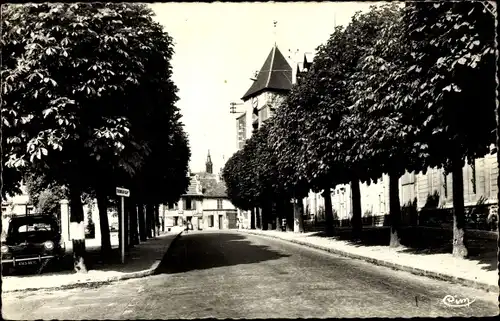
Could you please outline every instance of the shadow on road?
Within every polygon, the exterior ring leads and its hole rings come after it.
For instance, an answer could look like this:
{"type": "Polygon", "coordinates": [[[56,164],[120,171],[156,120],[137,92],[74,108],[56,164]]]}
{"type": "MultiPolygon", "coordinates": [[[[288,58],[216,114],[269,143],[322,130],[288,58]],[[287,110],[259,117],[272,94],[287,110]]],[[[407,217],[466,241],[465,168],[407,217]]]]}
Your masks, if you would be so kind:
{"type": "Polygon", "coordinates": [[[196,232],[191,234],[184,234],[175,241],[165,255],[157,271],[158,274],[165,273],[171,274],[180,273],[196,270],[202,270],[220,267],[257,263],[270,260],[274,260],[289,256],[269,249],[269,247],[255,244],[249,241],[247,237],[238,234],[221,232],[215,233],[196,232]]]}

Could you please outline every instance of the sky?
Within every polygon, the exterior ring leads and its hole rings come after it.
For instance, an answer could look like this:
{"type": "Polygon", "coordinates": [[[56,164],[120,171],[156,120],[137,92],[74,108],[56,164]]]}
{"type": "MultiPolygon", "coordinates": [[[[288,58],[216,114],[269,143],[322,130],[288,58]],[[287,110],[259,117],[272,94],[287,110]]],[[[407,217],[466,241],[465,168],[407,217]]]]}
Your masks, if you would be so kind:
{"type": "Polygon", "coordinates": [[[312,52],[321,44],[326,43],[336,24],[346,26],[356,11],[366,11],[373,2],[313,2],[265,3],[249,2],[245,3],[153,3],[149,5],[155,13],[155,20],[164,26],[164,30],[174,39],[174,55],[172,59],[173,79],[179,89],[179,100],[177,104],[183,116],[182,121],[188,134],[191,152],[190,170],[194,172],[204,171],[208,150],[210,150],[214,173],[218,173],[230,156],[237,150],[236,127],[236,114],[229,114],[230,102],[242,103],[240,99],[252,84],[251,77],[260,69],[276,41],[278,47],[292,65],[293,61],[302,61],[304,52],[312,52]],[[290,54],[298,50],[300,54],[290,54]],[[275,28],[273,21],[278,21],[275,28]]]}

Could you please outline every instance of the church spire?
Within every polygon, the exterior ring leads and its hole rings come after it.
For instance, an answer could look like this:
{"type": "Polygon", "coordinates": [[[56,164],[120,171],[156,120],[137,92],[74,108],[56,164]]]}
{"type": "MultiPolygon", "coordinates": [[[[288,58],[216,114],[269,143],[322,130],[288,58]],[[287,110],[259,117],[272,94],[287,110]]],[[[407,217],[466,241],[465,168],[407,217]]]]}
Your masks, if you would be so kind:
{"type": "Polygon", "coordinates": [[[213,172],[213,164],[211,160],[210,152],[208,149],[208,152],[206,164],[206,172],[210,174],[214,173],[213,172]]]}

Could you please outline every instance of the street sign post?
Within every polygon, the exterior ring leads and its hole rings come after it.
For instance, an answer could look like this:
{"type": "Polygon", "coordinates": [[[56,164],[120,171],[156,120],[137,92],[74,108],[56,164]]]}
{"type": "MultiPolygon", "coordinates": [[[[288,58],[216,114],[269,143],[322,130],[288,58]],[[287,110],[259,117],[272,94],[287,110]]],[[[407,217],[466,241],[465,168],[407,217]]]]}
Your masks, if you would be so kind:
{"type": "Polygon", "coordinates": [[[120,237],[121,243],[120,249],[121,255],[121,260],[122,264],[125,263],[125,224],[125,219],[124,198],[126,197],[130,197],[130,192],[129,190],[124,188],[116,187],[116,195],[121,197],[121,219],[120,217],[121,225],[120,237]]]}

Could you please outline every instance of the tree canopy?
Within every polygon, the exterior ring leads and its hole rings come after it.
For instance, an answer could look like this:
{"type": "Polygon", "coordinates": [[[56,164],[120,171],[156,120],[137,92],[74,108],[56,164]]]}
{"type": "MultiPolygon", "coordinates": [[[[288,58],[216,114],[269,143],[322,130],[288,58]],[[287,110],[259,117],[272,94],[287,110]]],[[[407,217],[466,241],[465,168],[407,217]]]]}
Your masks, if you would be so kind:
{"type": "Polygon", "coordinates": [[[2,36],[2,114],[4,131],[2,137],[3,162],[10,171],[7,184],[10,191],[14,191],[23,176],[17,173],[30,173],[43,176],[46,185],[68,186],[71,206],[71,222],[83,222],[81,197],[84,192],[113,196],[115,186],[124,186],[135,190],[145,201],[158,203],[178,198],[187,188],[186,172],[190,155],[189,146],[177,106],[177,88],[171,79],[172,71],[173,40],[153,18],[153,13],[145,4],[111,3],[45,3],[41,4],[14,5],[3,5],[2,36]]]}
{"type": "Polygon", "coordinates": [[[175,107],[177,89],[171,80],[171,69],[170,60],[173,53],[172,40],[152,18],[152,12],[145,5],[104,3],[86,4],[52,4],[6,5],[4,12],[2,44],[4,48],[2,72],[4,100],[2,106],[4,125],[7,129],[4,148],[7,168],[21,168],[25,166],[38,166],[59,182],[66,184],[68,173],[80,173],[78,180],[89,185],[103,182],[103,174],[116,181],[125,174],[130,176],[144,165],[145,159],[151,149],[154,127],[164,127],[171,131],[162,136],[163,147],[173,144],[174,137],[184,134],[174,132],[179,130],[178,111],[175,107]]]}

